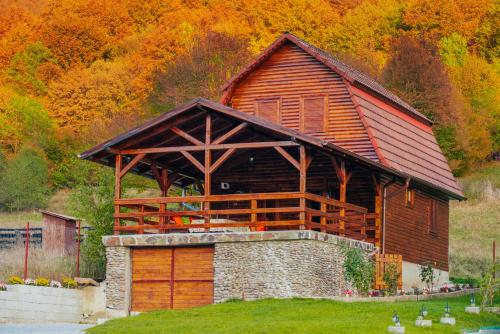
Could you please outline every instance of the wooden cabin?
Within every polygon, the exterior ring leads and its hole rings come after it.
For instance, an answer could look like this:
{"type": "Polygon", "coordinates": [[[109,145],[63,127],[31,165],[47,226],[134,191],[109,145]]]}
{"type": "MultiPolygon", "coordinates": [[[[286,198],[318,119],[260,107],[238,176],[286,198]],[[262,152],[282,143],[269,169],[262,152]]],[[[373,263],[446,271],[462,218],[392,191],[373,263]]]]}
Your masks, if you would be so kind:
{"type": "MultiPolygon", "coordinates": [[[[293,35],[285,33],[258,57],[225,85],[220,103],[198,98],[167,112],[125,133],[82,153],[80,157],[115,168],[115,221],[114,230],[116,235],[139,235],[217,233],[266,233],[272,231],[314,231],[367,242],[375,246],[382,254],[396,254],[403,258],[403,284],[408,287],[418,282],[418,265],[430,262],[435,267],[442,279],[446,279],[448,270],[448,246],[449,200],[464,198],[434,137],[430,120],[372,79],[293,35]],[[129,172],[156,180],[162,196],[151,198],[129,198],[121,188],[121,179],[129,172]],[[172,185],[184,189],[183,196],[166,196],[172,185]]],[[[134,259],[144,265],[137,250],[134,259]]],[[[108,245],[125,242],[109,239],[108,245]]],[[[153,254],[146,251],[144,257],[149,257],[153,254]]],[[[132,276],[141,274],[132,270],[132,276]]]]}

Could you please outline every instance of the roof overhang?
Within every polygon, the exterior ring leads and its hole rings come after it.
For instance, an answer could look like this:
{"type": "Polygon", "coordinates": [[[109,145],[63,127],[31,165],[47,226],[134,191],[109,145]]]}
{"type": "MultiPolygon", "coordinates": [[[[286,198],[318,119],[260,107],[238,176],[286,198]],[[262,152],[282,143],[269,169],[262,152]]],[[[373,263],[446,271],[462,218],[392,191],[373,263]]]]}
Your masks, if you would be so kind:
{"type": "Polygon", "coordinates": [[[420,185],[427,188],[433,189],[443,194],[452,199],[462,200],[465,199],[462,195],[432,184],[427,181],[414,177],[408,174],[390,167],[388,167],[336,145],[330,142],[321,140],[317,138],[251,115],[203,98],[197,98],[188,102],[158,116],[145,123],[130,130],[94,147],[78,155],[78,158],[91,160],[114,168],[114,161],[107,161],[95,159],[101,153],[106,152],[112,154],[113,149],[128,140],[134,137],[144,133],[159,125],[173,120],[180,115],[195,110],[200,110],[206,112],[215,112],[243,122],[247,122],[253,126],[264,129],[268,132],[284,137],[291,141],[295,141],[328,153],[335,156],[347,159],[373,170],[397,179],[401,183],[411,177],[412,184],[416,186],[420,185]]]}

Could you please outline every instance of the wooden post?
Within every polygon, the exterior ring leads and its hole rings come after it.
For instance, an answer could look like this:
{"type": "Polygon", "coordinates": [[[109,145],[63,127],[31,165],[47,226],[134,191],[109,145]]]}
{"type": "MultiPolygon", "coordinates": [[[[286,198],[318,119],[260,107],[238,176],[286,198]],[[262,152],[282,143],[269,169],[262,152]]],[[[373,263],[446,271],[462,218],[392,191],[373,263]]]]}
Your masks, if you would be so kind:
{"type": "Polygon", "coordinates": [[[29,222],[27,222],[26,225],[25,245],[25,249],[24,268],[24,280],[26,280],[28,275],[28,265],[29,247],[29,233],[30,231],[29,222]]]}
{"type": "Polygon", "coordinates": [[[381,241],[381,224],[382,202],[382,189],[380,181],[375,175],[372,175],[373,183],[374,183],[375,199],[375,212],[376,216],[375,221],[375,233],[374,237],[375,241],[375,246],[379,247],[380,249],[381,241]]]}
{"type": "MultiPolygon", "coordinates": [[[[257,220],[257,214],[252,210],[256,210],[257,208],[257,201],[256,199],[252,199],[251,202],[251,210],[252,208],[251,218],[250,220],[252,224],[256,222],[257,220]]],[[[255,226],[251,226],[250,229],[251,231],[255,231],[256,229],[256,227],[255,226]]]]}
{"type": "Polygon", "coordinates": [[[300,158],[299,165],[300,163],[300,173],[299,188],[299,192],[303,195],[300,199],[300,212],[299,219],[301,222],[300,229],[305,229],[306,214],[305,216],[306,205],[306,201],[305,197],[306,189],[307,167],[306,153],[305,146],[301,145],[299,148],[300,158]]]}
{"type": "MultiPolygon", "coordinates": [[[[211,118],[210,114],[206,114],[206,121],[205,144],[205,157],[204,174],[205,178],[204,183],[204,192],[205,197],[209,197],[211,193],[211,176],[210,172],[211,160],[211,152],[208,146],[210,145],[211,141],[211,118]]],[[[205,231],[210,231],[209,225],[210,223],[210,215],[206,214],[205,217],[205,225],[206,223],[205,231]]],[[[210,210],[210,202],[205,200],[204,205],[204,210],[210,210]]]]}
{"type": "Polygon", "coordinates": [[[492,256],[493,260],[493,277],[495,280],[496,276],[496,240],[493,240],[492,247],[492,252],[493,252],[492,256]]]}
{"type": "MultiPolygon", "coordinates": [[[[168,170],[167,168],[163,168],[161,172],[161,196],[163,197],[167,197],[168,193],[168,189],[167,185],[168,181],[168,170]]],[[[167,208],[167,204],[163,203],[162,202],[159,206],[160,213],[162,214],[160,217],[159,221],[160,225],[164,225],[169,223],[171,218],[163,215],[165,212],[167,208]]],[[[165,233],[165,229],[160,229],[159,233],[165,233]]]]}
{"type": "Polygon", "coordinates": [[[326,215],[327,211],[327,204],[323,202],[320,203],[320,208],[322,216],[320,218],[320,224],[322,225],[321,228],[321,232],[326,232],[326,219],[327,219],[325,215],[326,215]]]}
{"type": "MultiPolygon", "coordinates": [[[[340,166],[340,175],[339,179],[340,185],[339,196],[339,200],[344,204],[346,203],[347,183],[346,170],[345,165],[345,161],[342,160],[340,166]]],[[[340,208],[339,232],[340,236],[344,236],[345,234],[345,222],[343,218],[345,218],[345,207],[340,208]]]]}
{"type": "MultiPolygon", "coordinates": [[[[121,197],[121,181],[122,159],[122,155],[118,153],[115,157],[115,197],[114,195],[115,200],[120,199],[121,197]]],[[[118,236],[119,232],[116,228],[120,226],[120,220],[119,218],[115,218],[114,224],[115,228],[114,234],[118,236]]],[[[114,211],[115,215],[120,213],[120,206],[115,204],[114,209],[114,211]]]]}
{"type": "Polygon", "coordinates": [[[81,221],[79,220],[76,222],[78,223],[77,234],[77,245],[76,264],[76,277],[79,277],[80,275],[80,250],[81,226],[81,221]]]}

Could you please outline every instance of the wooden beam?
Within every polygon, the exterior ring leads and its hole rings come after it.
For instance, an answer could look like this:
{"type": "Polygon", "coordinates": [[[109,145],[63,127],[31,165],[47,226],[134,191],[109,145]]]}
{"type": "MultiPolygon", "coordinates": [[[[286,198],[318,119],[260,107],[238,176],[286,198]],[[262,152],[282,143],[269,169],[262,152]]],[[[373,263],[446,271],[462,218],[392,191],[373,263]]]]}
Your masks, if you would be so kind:
{"type": "Polygon", "coordinates": [[[335,157],[330,157],[338,179],[340,183],[344,181],[343,179],[343,175],[335,157]]]}
{"type": "Polygon", "coordinates": [[[123,168],[120,173],[120,178],[121,178],[129,171],[137,165],[137,164],[147,155],[143,153],[137,155],[124,167],[123,168]]]}
{"type": "MultiPolygon", "coordinates": [[[[120,176],[122,168],[122,156],[119,154],[115,156],[115,192],[114,196],[115,200],[119,200],[121,197],[121,178],[120,176]]],[[[115,230],[114,231],[114,235],[118,234],[120,233],[116,230],[120,225],[120,220],[119,218],[115,218],[114,223],[115,230]]],[[[114,209],[114,211],[115,215],[120,213],[120,206],[115,204],[114,209]]]]}
{"type": "Polygon", "coordinates": [[[205,173],[205,169],[203,165],[192,155],[189,152],[185,151],[180,151],[180,153],[184,155],[188,160],[192,162],[194,166],[198,168],[202,173],[205,173]]]}
{"type": "Polygon", "coordinates": [[[295,160],[286,150],[281,147],[274,147],[275,150],[279,153],[287,160],[298,170],[300,171],[301,168],[300,163],[295,160]]]}
{"type": "MultiPolygon", "coordinates": [[[[300,158],[299,165],[300,178],[299,183],[299,192],[305,195],[307,185],[306,181],[307,177],[306,156],[306,152],[305,148],[302,144],[299,148],[299,154],[300,158]]],[[[304,196],[299,199],[301,211],[299,215],[299,219],[304,223],[306,219],[306,200],[304,196]]],[[[300,229],[304,229],[306,227],[303,225],[301,225],[300,229]]]]}
{"type": "Polygon", "coordinates": [[[308,155],[307,154],[306,161],[306,169],[310,169],[309,168],[312,162],[314,156],[314,152],[312,153],[308,155]]]}
{"type": "Polygon", "coordinates": [[[230,149],[228,149],[210,168],[210,173],[214,173],[227,159],[237,150],[234,148],[230,149]]]}
{"type": "Polygon", "coordinates": [[[203,142],[195,138],[186,132],[174,126],[174,127],[171,128],[171,131],[195,145],[203,145],[203,142]]]}
{"type": "MultiPolygon", "coordinates": [[[[211,170],[210,172],[211,164],[211,152],[208,146],[211,144],[212,128],[212,118],[209,112],[206,116],[206,120],[205,143],[205,154],[204,177],[204,186],[205,196],[210,196],[211,192],[211,170]]],[[[210,231],[210,226],[209,228],[210,220],[210,214],[205,217],[205,227],[206,225],[205,231],[210,231]]],[[[204,202],[203,204],[204,210],[210,210],[210,202],[204,202]]]]}
{"type": "Polygon", "coordinates": [[[182,176],[177,173],[172,173],[168,179],[166,185],[167,191],[172,185],[172,184],[180,178],[182,176]]]}
{"type": "Polygon", "coordinates": [[[235,127],[231,130],[217,138],[211,143],[216,144],[220,144],[222,143],[239,132],[243,129],[249,124],[245,122],[244,122],[235,127]]]}
{"type": "Polygon", "coordinates": [[[158,184],[161,191],[165,190],[164,189],[164,185],[162,181],[162,177],[155,163],[153,162],[151,162],[150,168],[151,168],[153,175],[158,184]]]}
{"type": "Polygon", "coordinates": [[[117,154],[126,154],[128,155],[144,153],[148,154],[153,153],[169,153],[183,151],[203,151],[206,147],[210,150],[224,150],[232,148],[242,149],[247,148],[263,148],[276,147],[299,146],[296,142],[290,141],[272,141],[268,142],[250,142],[242,143],[220,144],[211,144],[199,146],[185,146],[163,147],[159,147],[136,149],[129,149],[121,150],[111,149],[111,152],[117,154]]]}

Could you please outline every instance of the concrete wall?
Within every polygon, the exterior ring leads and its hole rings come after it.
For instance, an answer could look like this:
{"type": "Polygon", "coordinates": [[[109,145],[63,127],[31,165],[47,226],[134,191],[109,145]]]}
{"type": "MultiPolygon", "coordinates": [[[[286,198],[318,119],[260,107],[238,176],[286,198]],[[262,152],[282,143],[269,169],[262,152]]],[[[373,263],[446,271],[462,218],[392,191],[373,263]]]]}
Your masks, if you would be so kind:
{"type": "Polygon", "coordinates": [[[105,302],[103,287],[89,287],[82,289],[71,289],[18,285],[9,285],[7,291],[0,291],[0,322],[79,322],[82,318],[83,313],[92,314],[103,311],[105,302]]]}
{"type": "MultiPolygon", "coordinates": [[[[403,289],[407,290],[414,287],[423,288],[427,287],[425,283],[421,282],[420,275],[419,277],[420,271],[420,265],[411,262],[403,261],[402,269],[403,273],[402,277],[403,285],[403,289]]],[[[439,287],[443,283],[449,280],[449,273],[445,271],[437,269],[434,269],[435,281],[434,287],[439,287]]]]}

